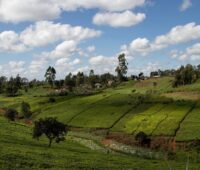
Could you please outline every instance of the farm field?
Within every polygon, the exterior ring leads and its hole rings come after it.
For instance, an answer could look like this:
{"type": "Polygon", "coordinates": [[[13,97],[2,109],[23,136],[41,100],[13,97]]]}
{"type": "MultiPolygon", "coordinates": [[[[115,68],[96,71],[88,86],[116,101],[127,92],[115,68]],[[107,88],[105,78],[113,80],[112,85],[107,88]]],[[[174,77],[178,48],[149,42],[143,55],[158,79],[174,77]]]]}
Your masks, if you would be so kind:
{"type": "Polygon", "coordinates": [[[190,113],[183,122],[180,127],[180,129],[177,134],[176,139],[178,141],[190,141],[195,139],[199,139],[200,137],[200,130],[199,132],[200,126],[200,105],[198,104],[190,113]]]}
{"type": "MultiPolygon", "coordinates": [[[[76,131],[71,131],[66,141],[59,144],[53,144],[52,148],[47,148],[47,139],[43,138],[39,141],[32,139],[32,125],[25,125],[22,120],[15,123],[8,122],[4,117],[0,116],[0,132],[1,136],[0,141],[0,169],[44,169],[48,168],[55,169],[83,169],[87,167],[87,169],[117,169],[148,169],[168,169],[169,163],[175,169],[184,169],[187,157],[187,153],[182,156],[177,156],[176,160],[167,162],[163,159],[146,158],[142,156],[130,155],[121,151],[108,154],[106,149],[107,145],[102,146],[101,139],[103,142],[106,134],[112,132],[127,134],[133,137],[139,132],[143,132],[152,137],[166,136],[167,137],[175,137],[176,141],[186,142],[194,140],[200,137],[199,130],[200,114],[200,106],[195,99],[186,101],[178,100],[185,95],[176,98],[164,97],[161,95],[166,94],[166,87],[165,83],[170,81],[170,78],[161,78],[162,79],[146,80],[149,85],[140,88],[134,81],[125,82],[115,88],[110,88],[96,94],[87,96],[59,96],[55,97],[55,102],[49,102],[49,96],[46,96],[44,88],[37,91],[42,92],[42,96],[38,93],[30,94],[24,94],[20,96],[11,98],[10,97],[0,96],[1,115],[4,108],[16,108],[20,113],[20,105],[23,100],[30,104],[33,113],[32,117],[32,121],[42,118],[49,117],[55,117],[62,122],[74,127],[82,129],[83,135],[77,136],[76,131]],[[149,95],[148,91],[153,89],[152,82],[156,80],[161,87],[157,87],[157,91],[155,95],[149,95]],[[100,136],[90,136],[90,130],[95,131],[96,129],[100,136]],[[7,163],[12,160],[12,164],[7,163]],[[166,81],[162,84],[163,79],[166,81]],[[87,135],[83,133],[87,132],[87,135]]],[[[200,164],[192,154],[192,158],[189,167],[195,169],[199,168],[200,164]]],[[[112,144],[108,147],[116,147],[123,148],[121,144],[117,145],[112,144]]],[[[187,95],[194,94],[194,91],[190,91],[187,87],[187,95]]],[[[178,92],[169,92],[173,94],[178,92]]]]}
{"type": "MultiPolygon", "coordinates": [[[[182,134],[181,140],[189,140],[196,139],[199,135],[192,135],[189,137],[183,133],[188,131],[187,130],[189,125],[190,119],[194,119],[192,115],[197,116],[197,122],[198,122],[198,113],[199,107],[195,108],[186,118],[181,124],[179,130],[179,123],[190,110],[192,106],[191,102],[186,102],[183,104],[174,103],[173,101],[169,101],[169,103],[164,103],[169,100],[163,97],[159,98],[158,96],[147,100],[142,104],[136,105],[137,92],[132,92],[132,90],[140,91],[142,89],[147,91],[153,87],[152,82],[156,81],[159,86],[158,90],[161,95],[166,87],[169,85],[171,78],[170,77],[144,80],[145,87],[141,87],[136,83],[133,81],[126,82],[115,88],[106,89],[106,90],[100,93],[88,96],[77,96],[55,97],[56,101],[53,103],[49,103],[48,99],[43,90],[39,89],[39,92],[43,92],[44,97],[40,97],[40,93],[31,95],[30,93],[18,97],[10,98],[1,96],[1,108],[10,107],[15,108],[20,112],[20,103],[23,101],[29,102],[33,113],[33,120],[46,117],[56,117],[61,121],[72,126],[84,128],[101,128],[110,129],[110,131],[123,132],[129,134],[136,134],[141,131],[142,131],[151,136],[173,136],[176,130],[179,137],[182,134]],[[167,81],[168,85],[166,85],[167,81]]],[[[194,122],[191,129],[198,129],[198,124],[194,122]]],[[[189,87],[187,93],[194,93],[193,91],[189,91],[189,87]]],[[[187,132],[191,134],[190,131],[187,132]]]]}
{"type": "MultiPolygon", "coordinates": [[[[0,169],[6,170],[13,169],[56,169],[54,170],[61,169],[136,169],[140,168],[146,170],[160,169],[167,170],[168,168],[167,162],[163,160],[152,160],[121,154],[106,154],[99,151],[93,150],[67,138],[66,142],[62,142],[61,144],[53,144],[52,148],[47,148],[47,140],[44,138],[38,141],[37,140],[33,140],[31,135],[32,133],[31,128],[32,127],[17,123],[10,123],[4,118],[0,117],[0,132],[1,136],[0,141],[0,169]]],[[[180,162],[174,161],[169,161],[171,166],[178,170],[183,168],[185,165],[185,163],[181,161],[180,162]]],[[[194,169],[199,168],[199,163],[191,163],[190,167],[194,169]]]]}

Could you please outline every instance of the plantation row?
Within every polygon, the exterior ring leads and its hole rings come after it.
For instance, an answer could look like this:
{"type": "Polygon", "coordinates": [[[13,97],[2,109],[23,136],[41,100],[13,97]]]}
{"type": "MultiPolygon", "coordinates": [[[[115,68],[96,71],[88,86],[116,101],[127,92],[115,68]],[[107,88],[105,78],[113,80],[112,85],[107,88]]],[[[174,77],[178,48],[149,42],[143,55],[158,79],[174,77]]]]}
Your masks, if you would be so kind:
{"type": "Polygon", "coordinates": [[[111,92],[107,91],[99,94],[88,96],[80,96],[72,97],[68,96],[62,97],[56,97],[56,101],[52,103],[48,102],[49,97],[30,97],[25,96],[13,98],[2,98],[1,103],[0,102],[1,108],[8,107],[20,109],[19,108],[21,101],[26,101],[30,103],[33,114],[32,118],[37,119],[47,117],[57,117],[61,121],[71,126],[87,128],[104,128],[109,129],[112,131],[122,132],[135,135],[140,132],[143,132],[151,136],[169,136],[176,137],[176,140],[180,141],[193,140],[199,138],[200,134],[198,130],[200,126],[198,122],[200,121],[200,104],[193,108],[193,104],[185,102],[181,104],[174,102],[168,102],[166,103],[156,97],[154,102],[153,98],[148,101],[138,104],[138,96],[130,93],[120,93],[125,89],[121,88],[111,92]]]}

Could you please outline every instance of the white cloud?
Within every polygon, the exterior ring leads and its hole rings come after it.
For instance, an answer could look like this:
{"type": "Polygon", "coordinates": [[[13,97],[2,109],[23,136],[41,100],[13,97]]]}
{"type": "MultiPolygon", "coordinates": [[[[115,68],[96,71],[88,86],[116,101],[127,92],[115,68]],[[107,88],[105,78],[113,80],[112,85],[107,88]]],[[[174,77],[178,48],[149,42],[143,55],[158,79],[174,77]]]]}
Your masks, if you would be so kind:
{"type": "Polygon", "coordinates": [[[46,58],[42,57],[40,58],[38,58],[32,61],[31,62],[28,69],[29,69],[29,72],[34,75],[38,75],[37,74],[42,72],[43,71],[44,73],[44,70],[46,66],[46,65],[48,62],[48,60],[46,58]]]}
{"type": "Polygon", "coordinates": [[[89,61],[89,63],[91,67],[91,69],[93,69],[98,73],[103,73],[108,72],[113,73],[115,72],[115,68],[117,65],[117,57],[108,57],[101,55],[97,56],[95,56],[90,58],[89,61]]]}
{"type": "Polygon", "coordinates": [[[112,11],[122,11],[130,9],[133,9],[137,7],[142,6],[145,4],[145,0],[117,0],[113,1],[103,0],[95,0],[97,1],[91,0],[45,0],[11,0],[13,1],[5,0],[1,0],[0,7],[0,21],[5,22],[13,22],[15,23],[25,21],[30,21],[51,20],[57,18],[58,18],[63,11],[73,11],[79,9],[88,9],[97,8],[101,10],[112,11]]]}
{"type": "Polygon", "coordinates": [[[87,49],[88,53],[89,51],[90,53],[95,51],[96,49],[96,47],[94,46],[88,46],[87,49]]]}
{"type": "Polygon", "coordinates": [[[81,8],[89,9],[94,8],[96,8],[108,11],[123,11],[129,9],[133,9],[137,7],[143,6],[145,4],[145,0],[121,0],[109,1],[108,3],[108,0],[95,0],[97,1],[91,0],[87,0],[71,1],[67,1],[66,3],[66,0],[59,0],[60,3],[63,9],[67,11],[80,9],[81,8]]]}
{"type": "Polygon", "coordinates": [[[78,44],[74,41],[72,40],[70,41],[65,41],[60,44],[56,46],[55,51],[54,49],[51,53],[50,51],[49,57],[52,58],[67,57],[68,57],[73,54],[76,50],[76,45],[78,44]]]}
{"type": "Polygon", "coordinates": [[[71,65],[77,65],[81,63],[80,59],[77,58],[73,60],[70,64],[71,65]]]}
{"type": "Polygon", "coordinates": [[[184,11],[190,7],[192,6],[192,4],[191,0],[183,0],[183,1],[180,7],[180,11],[184,11]]]}
{"type": "Polygon", "coordinates": [[[99,31],[87,28],[84,28],[80,26],[73,27],[70,25],[65,24],[55,23],[48,21],[39,21],[32,25],[27,28],[21,33],[20,38],[23,43],[28,46],[38,47],[39,46],[43,46],[62,40],[68,40],[66,41],[73,40],[79,42],[77,41],[85,40],[91,38],[97,37],[101,35],[101,32],[99,31]]]}
{"type": "Polygon", "coordinates": [[[105,13],[97,13],[93,18],[93,23],[97,25],[108,25],[112,27],[129,27],[137,24],[143,21],[146,17],[147,16],[143,13],[139,13],[135,14],[132,12],[128,10],[120,13],[103,12],[105,13]]]}
{"type": "Polygon", "coordinates": [[[64,49],[68,48],[68,49],[67,53],[69,51],[73,50],[76,45],[82,41],[92,38],[98,37],[101,35],[101,31],[96,30],[92,29],[86,28],[79,26],[72,27],[71,25],[56,23],[55,23],[48,21],[40,21],[35,23],[35,24],[28,27],[23,31],[21,33],[17,33],[13,31],[5,31],[0,33],[0,52],[22,52],[38,47],[46,46],[52,44],[59,42],[60,43],[61,44],[56,47],[55,51],[56,55],[62,55],[57,53],[62,52],[63,52],[62,54],[64,54],[64,49]],[[69,48],[73,48],[71,50],[69,48]]]}
{"type": "Polygon", "coordinates": [[[5,31],[0,33],[0,52],[23,52],[27,50],[27,49],[23,43],[19,41],[19,35],[13,31],[5,31]]]}
{"type": "Polygon", "coordinates": [[[200,43],[197,43],[195,44],[190,47],[189,47],[184,51],[186,52],[179,52],[179,56],[177,57],[178,59],[183,61],[186,60],[190,60],[195,61],[200,60],[200,43]]]}
{"type": "Polygon", "coordinates": [[[0,3],[0,21],[5,22],[11,22],[15,23],[23,21],[36,21],[41,20],[54,19],[58,17],[60,15],[61,11],[60,7],[56,4],[54,0],[10,0],[12,1],[5,0],[1,0],[0,3]]]}
{"type": "Polygon", "coordinates": [[[155,37],[155,39],[151,42],[146,38],[138,38],[134,40],[128,45],[124,45],[120,48],[122,48],[122,52],[124,52],[130,55],[134,55],[133,56],[140,54],[143,55],[147,55],[148,53],[166,48],[170,46],[171,45],[175,45],[188,42],[194,40],[200,39],[200,25],[198,25],[193,22],[185,25],[183,25],[177,26],[173,28],[166,34],[165,34],[155,37]]]}

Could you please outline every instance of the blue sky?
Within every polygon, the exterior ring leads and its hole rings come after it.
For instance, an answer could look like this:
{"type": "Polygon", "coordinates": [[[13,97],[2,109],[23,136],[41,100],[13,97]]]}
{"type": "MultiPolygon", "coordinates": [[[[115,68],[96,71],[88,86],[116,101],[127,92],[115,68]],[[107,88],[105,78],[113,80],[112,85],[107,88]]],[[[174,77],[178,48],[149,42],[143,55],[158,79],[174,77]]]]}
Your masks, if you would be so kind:
{"type": "Polygon", "coordinates": [[[72,0],[51,0],[47,1],[37,0],[2,0],[0,7],[0,74],[8,76],[19,74],[23,76],[29,77],[29,79],[36,78],[42,79],[46,68],[50,65],[54,66],[57,71],[57,77],[62,78],[70,72],[75,74],[79,71],[83,71],[87,74],[90,69],[94,69],[96,73],[112,72],[113,74],[117,63],[117,56],[122,52],[126,54],[129,65],[129,69],[128,74],[137,74],[142,71],[146,74],[159,68],[163,69],[170,68],[175,68],[186,63],[198,64],[200,59],[200,0],[175,0],[171,2],[162,0],[81,0],[76,2],[72,0]]]}

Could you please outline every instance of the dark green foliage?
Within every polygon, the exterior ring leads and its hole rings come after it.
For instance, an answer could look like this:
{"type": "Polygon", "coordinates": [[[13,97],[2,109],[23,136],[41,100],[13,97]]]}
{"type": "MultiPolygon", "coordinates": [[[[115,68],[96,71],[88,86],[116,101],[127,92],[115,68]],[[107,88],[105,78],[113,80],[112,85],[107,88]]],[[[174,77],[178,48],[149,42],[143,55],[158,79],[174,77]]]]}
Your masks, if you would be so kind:
{"type": "Polygon", "coordinates": [[[40,120],[34,122],[33,137],[34,138],[38,139],[44,134],[49,140],[49,147],[51,147],[52,142],[54,139],[56,143],[58,143],[65,140],[65,136],[67,132],[67,126],[64,124],[56,120],[58,119],[50,117],[48,118],[42,119],[38,119],[40,120]]]}
{"type": "Polygon", "coordinates": [[[17,119],[18,113],[15,109],[7,109],[4,115],[7,119],[11,121],[15,121],[16,117],[17,119]]]}
{"type": "Polygon", "coordinates": [[[125,76],[127,73],[128,67],[127,66],[128,64],[125,57],[125,54],[120,54],[118,57],[118,61],[119,63],[116,69],[115,68],[115,72],[117,72],[118,77],[119,81],[124,81],[126,79],[125,76]]]}
{"type": "Polygon", "coordinates": [[[23,116],[23,117],[27,119],[31,117],[32,113],[31,112],[31,108],[29,104],[30,103],[24,102],[22,102],[21,105],[21,112],[23,116]]]}
{"type": "Polygon", "coordinates": [[[84,84],[84,81],[85,77],[83,72],[78,72],[76,76],[76,86],[81,86],[79,85],[84,84]]]}
{"type": "Polygon", "coordinates": [[[55,71],[54,67],[49,66],[47,70],[46,71],[45,76],[46,80],[51,86],[52,87],[53,87],[56,75],[56,69],[55,71]]]}
{"type": "Polygon", "coordinates": [[[74,75],[73,77],[71,73],[69,73],[65,78],[64,83],[67,87],[68,86],[69,91],[72,91],[73,87],[75,87],[76,81],[76,79],[74,75]]]}
{"type": "Polygon", "coordinates": [[[140,146],[148,146],[149,148],[151,140],[149,140],[151,139],[147,136],[148,135],[143,132],[140,132],[136,134],[135,138],[136,142],[137,140],[140,146]]]}
{"type": "Polygon", "coordinates": [[[189,64],[188,65],[184,66],[186,67],[182,66],[176,71],[175,75],[175,79],[173,83],[173,87],[175,87],[183,85],[191,84],[195,82],[199,77],[199,72],[197,68],[189,64]]]}
{"type": "Polygon", "coordinates": [[[11,77],[9,81],[7,83],[6,88],[6,92],[7,96],[14,97],[12,96],[16,96],[19,89],[19,84],[18,80],[12,77],[11,77]]]}
{"type": "Polygon", "coordinates": [[[52,97],[51,96],[48,100],[49,103],[55,103],[56,101],[56,99],[52,97]]]}
{"type": "Polygon", "coordinates": [[[6,80],[8,79],[4,76],[1,76],[0,79],[0,93],[3,93],[5,89],[6,85],[6,80]]]}

